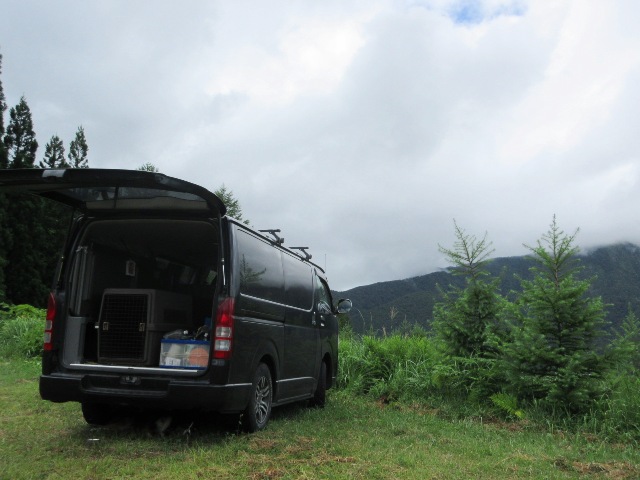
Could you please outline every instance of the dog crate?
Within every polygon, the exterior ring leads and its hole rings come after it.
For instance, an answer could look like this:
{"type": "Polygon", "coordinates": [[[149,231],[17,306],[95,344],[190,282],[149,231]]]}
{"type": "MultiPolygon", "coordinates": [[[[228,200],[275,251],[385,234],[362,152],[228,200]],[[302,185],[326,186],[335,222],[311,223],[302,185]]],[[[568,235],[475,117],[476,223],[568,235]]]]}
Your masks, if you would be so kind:
{"type": "Polygon", "coordinates": [[[158,366],[162,336],[167,332],[178,329],[192,329],[192,302],[190,296],[155,289],[106,289],[103,294],[100,311],[98,327],[98,363],[107,364],[142,366],[158,366]]]}

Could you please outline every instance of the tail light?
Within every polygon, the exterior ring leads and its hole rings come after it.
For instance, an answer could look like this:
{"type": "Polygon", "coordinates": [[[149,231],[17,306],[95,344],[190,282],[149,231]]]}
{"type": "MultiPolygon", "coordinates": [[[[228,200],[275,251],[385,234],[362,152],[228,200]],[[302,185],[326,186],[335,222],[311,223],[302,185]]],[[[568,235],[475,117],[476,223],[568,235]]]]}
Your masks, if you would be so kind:
{"type": "Polygon", "coordinates": [[[45,325],[44,338],[44,343],[43,348],[45,351],[49,351],[53,349],[52,339],[53,333],[54,322],[56,315],[56,303],[55,298],[52,291],[49,295],[47,309],[45,325]]]}
{"type": "Polygon", "coordinates": [[[213,339],[214,346],[213,349],[213,357],[217,359],[229,359],[231,356],[233,340],[234,321],[233,317],[234,313],[234,299],[227,297],[222,302],[218,308],[215,324],[213,339]]]}

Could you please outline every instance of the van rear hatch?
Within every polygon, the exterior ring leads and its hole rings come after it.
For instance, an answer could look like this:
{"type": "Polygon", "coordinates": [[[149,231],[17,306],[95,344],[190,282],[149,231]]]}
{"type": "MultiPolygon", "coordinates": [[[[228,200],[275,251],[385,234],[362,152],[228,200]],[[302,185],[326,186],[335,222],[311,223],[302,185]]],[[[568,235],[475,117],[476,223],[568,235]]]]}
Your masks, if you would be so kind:
{"type": "Polygon", "coordinates": [[[0,192],[25,192],[48,198],[70,206],[79,211],[96,214],[121,211],[166,211],[194,214],[199,213],[215,218],[226,213],[226,207],[218,197],[203,187],[155,172],[109,169],[37,169],[10,169],[0,170],[0,192]]]}

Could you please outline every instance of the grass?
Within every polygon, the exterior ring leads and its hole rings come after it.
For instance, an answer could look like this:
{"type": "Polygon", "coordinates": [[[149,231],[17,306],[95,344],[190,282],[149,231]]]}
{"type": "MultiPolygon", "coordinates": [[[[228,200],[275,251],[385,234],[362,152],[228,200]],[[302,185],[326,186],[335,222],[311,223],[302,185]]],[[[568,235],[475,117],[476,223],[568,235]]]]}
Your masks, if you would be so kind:
{"type": "Polygon", "coordinates": [[[250,435],[238,433],[232,426],[219,424],[215,417],[206,421],[185,417],[176,419],[164,436],[154,433],[151,422],[137,421],[98,428],[85,425],[78,404],[55,404],[40,400],[37,385],[39,363],[32,360],[0,361],[0,479],[114,479],[127,478],[150,479],[313,479],[378,479],[401,478],[430,479],[522,479],[526,478],[573,479],[632,479],[640,477],[640,455],[633,445],[607,443],[598,437],[540,430],[523,422],[515,423],[489,422],[485,419],[457,421],[444,420],[425,406],[393,406],[353,396],[341,391],[330,391],[327,407],[323,410],[308,409],[299,404],[277,409],[266,431],[250,435]]]}

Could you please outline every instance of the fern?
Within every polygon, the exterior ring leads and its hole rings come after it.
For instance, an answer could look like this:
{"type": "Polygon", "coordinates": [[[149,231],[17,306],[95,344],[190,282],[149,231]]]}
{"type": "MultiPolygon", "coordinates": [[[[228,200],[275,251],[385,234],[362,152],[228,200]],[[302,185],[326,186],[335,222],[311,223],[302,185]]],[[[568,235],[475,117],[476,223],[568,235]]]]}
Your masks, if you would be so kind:
{"type": "Polygon", "coordinates": [[[493,404],[508,414],[517,418],[521,419],[525,417],[524,411],[518,408],[517,403],[517,399],[515,396],[504,393],[495,393],[490,398],[493,404]]]}

